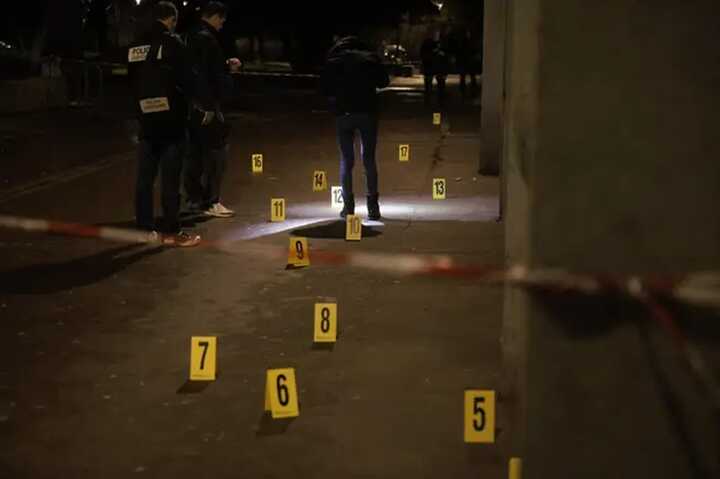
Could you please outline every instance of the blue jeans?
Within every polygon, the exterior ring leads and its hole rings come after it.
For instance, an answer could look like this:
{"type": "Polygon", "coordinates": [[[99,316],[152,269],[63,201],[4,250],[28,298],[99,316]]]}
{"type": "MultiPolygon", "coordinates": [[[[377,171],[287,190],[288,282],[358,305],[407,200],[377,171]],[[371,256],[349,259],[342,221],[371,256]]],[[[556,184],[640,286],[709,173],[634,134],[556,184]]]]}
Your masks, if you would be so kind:
{"type": "Polygon", "coordinates": [[[153,193],[155,180],[160,169],[162,186],[161,199],[163,216],[160,230],[165,233],[172,234],[179,232],[180,183],[185,142],[181,140],[174,142],[154,142],[141,140],[138,151],[138,167],[136,185],[135,203],[136,223],[139,228],[147,230],[156,230],[154,211],[153,193]]]}
{"type": "Polygon", "coordinates": [[[355,132],[359,131],[361,143],[361,154],[366,176],[366,192],[368,196],[378,196],[378,176],[375,155],[378,130],[378,119],[376,114],[366,113],[350,113],[337,116],[337,134],[341,158],[340,172],[344,201],[353,202],[353,188],[352,173],[355,157],[354,144],[355,132]]]}

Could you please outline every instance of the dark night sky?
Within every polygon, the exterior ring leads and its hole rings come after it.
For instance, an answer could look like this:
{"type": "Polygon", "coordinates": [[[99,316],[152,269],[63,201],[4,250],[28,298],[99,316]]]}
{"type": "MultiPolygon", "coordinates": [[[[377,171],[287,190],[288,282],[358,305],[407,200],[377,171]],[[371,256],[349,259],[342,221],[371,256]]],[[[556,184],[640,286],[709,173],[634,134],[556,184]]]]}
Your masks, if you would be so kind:
{"type": "MultiPolygon", "coordinates": [[[[344,26],[354,25],[364,27],[393,27],[399,24],[402,14],[409,13],[411,22],[415,23],[424,15],[437,16],[438,10],[430,0],[353,0],[308,1],[296,0],[282,2],[267,0],[224,0],[231,9],[223,36],[228,45],[233,37],[251,34],[266,33],[273,35],[289,34],[298,39],[311,50],[316,49],[318,44],[326,43],[333,33],[340,33],[344,26]]],[[[79,42],[77,38],[82,28],[80,22],[81,4],[89,4],[88,0],[11,0],[3,3],[0,19],[0,39],[16,43],[16,39],[23,37],[26,48],[32,41],[32,32],[42,25],[47,7],[51,3],[55,4],[49,19],[49,32],[48,41],[51,49],[62,54],[71,50],[77,52],[79,42]]],[[[475,15],[476,23],[482,8],[483,0],[445,0],[445,10],[458,19],[465,21],[475,15]]],[[[181,26],[187,23],[194,6],[202,4],[207,0],[189,0],[189,6],[181,10],[181,26]]],[[[95,29],[95,24],[104,22],[104,15],[90,15],[86,28],[95,29]]],[[[92,0],[95,12],[103,12],[103,6],[111,5],[113,0],[92,0]]],[[[129,5],[135,5],[135,0],[114,0],[129,5]]],[[[156,0],[143,0],[153,4],[156,0]]],[[[179,6],[184,2],[175,0],[179,6]]]]}
{"type": "MultiPolygon", "coordinates": [[[[414,17],[436,11],[430,0],[361,0],[349,1],[333,0],[326,2],[314,0],[306,1],[296,0],[284,2],[270,1],[224,0],[226,4],[231,7],[230,25],[238,27],[248,24],[260,22],[267,26],[308,24],[329,27],[335,24],[344,24],[351,23],[363,25],[396,23],[402,12],[411,12],[414,17]]],[[[79,0],[38,0],[14,1],[3,2],[3,26],[7,28],[9,23],[22,29],[29,28],[40,23],[46,6],[50,1],[62,2],[64,6],[79,0]]],[[[449,4],[458,6],[482,3],[478,0],[446,0],[449,4]]],[[[111,0],[92,0],[98,4],[109,4],[111,0]]],[[[203,3],[205,0],[190,0],[190,5],[203,3]]],[[[135,0],[118,0],[133,3],[135,0]]],[[[183,3],[178,0],[177,4],[183,3]]]]}

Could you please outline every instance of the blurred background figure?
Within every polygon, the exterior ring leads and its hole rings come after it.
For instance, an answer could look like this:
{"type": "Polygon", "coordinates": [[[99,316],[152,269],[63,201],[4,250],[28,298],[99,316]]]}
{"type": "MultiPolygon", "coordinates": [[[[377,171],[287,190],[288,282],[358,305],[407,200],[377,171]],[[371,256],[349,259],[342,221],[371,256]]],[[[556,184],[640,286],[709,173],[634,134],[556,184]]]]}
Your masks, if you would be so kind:
{"type": "Polygon", "coordinates": [[[437,96],[439,104],[443,105],[445,97],[445,88],[446,80],[449,68],[449,62],[447,52],[442,40],[441,32],[436,30],[431,33],[433,34],[424,40],[421,47],[420,54],[424,79],[425,93],[425,101],[427,105],[431,101],[433,86],[433,77],[437,83],[437,96]]]}
{"type": "Polygon", "coordinates": [[[471,95],[475,94],[478,86],[476,77],[479,69],[479,50],[475,44],[474,38],[470,30],[463,31],[457,43],[456,50],[456,61],[460,84],[460,91],[464,97],[467,93],[467,77],[469,77],[470,83],[470,91],[471,95]]]}

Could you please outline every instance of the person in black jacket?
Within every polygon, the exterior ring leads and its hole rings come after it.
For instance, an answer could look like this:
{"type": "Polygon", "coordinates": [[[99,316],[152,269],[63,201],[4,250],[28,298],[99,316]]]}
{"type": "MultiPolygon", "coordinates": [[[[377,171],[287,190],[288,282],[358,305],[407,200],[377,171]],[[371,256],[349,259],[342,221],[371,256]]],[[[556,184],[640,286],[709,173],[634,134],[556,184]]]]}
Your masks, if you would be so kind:
{"type": "Polygon", "coordinates": [[[366,175],[366,184],[368,219],[377,220],[381,217],[379,205],[378,176],[375,155],[377,141],[379,101],[377,89],[384,88],[389,85],[389,77],[377,54],[355,36],[349,36],[340,39],[329,52],[321,78],[321,87],[325,95],[329,97],[336,117],[337,135],[341,158],[340,171],[344,205],[341,215],[344,219],[348,214],[354,214],[355,204],[352,175],[354,163],[354,145],[355,131],[359,132],[362,147],[361,152],[366,175]]]}
{"type": "Polygon", "coordinates": [[[186,94],[188,71],[184,56],[184,46],[180,38],[173,34],[178,15],[176,7],[171,2],[161,1],[153,9],[154,22],[150,30],[140,35],[128,51],[128,67],[137,108],[140,129],[135,204],[136,222],[138,227],[159,236],[164,244],[176,246],[196,246],[200,241],[200,237],[181,232],[179,218],[181,170],[186,140],[187,101],[186,94]],[[153,199],[154,183],[160,168],[162,172],[162,202],[163,216],[160,226],[160,233],[156,233],[153,199]]]}
{"type": "Polygon", "coordinates": [[[457,64],[460,81],[460,91],[464,97],[466,94],[466,76],[470,77],[471,92],[477,91],[477,85],[476,75],[478,60],[477,62],[478,53],[471,31],[468,29],[461,32],[461,36],[458,41],[456,54],[457,64]]]}
{"type": "Polygon", "coordinates": [[[438,102],[443,105],[445,97],[445,88],[446,80],[449,68],[449,61],[447,56],[447,52],[442,40],[440,31],[435,31],[432,36],[426,38],[422,43],[420,53],[424,78],[425,94],[425,101],[427,105],[431,101],[433,77],[437,83],[438,102]]]}
{"type": "Polygon", "coordinates": [[[226,121],[222,111],[222,103],[228,97],[232,87],[232,79],[229,73],[240,68],[240,62],[237,58],[226,59],[216,34],[222,29],[227,16],[227,9],[221,2],[210,1],[201,11],[201,23],[189,34],[188,41],[189,58],[192,65],[193,89],[193,100],[191,105],[189,131],[190,135],[190,152],[185,178],[185,189],[188,196],[188,207],[191,212],[202,212],[205,216],[222,217],[232,217],[235,213],[220,202],[220,191],[225,170],[228,147],[229,125],[226,121]]]}

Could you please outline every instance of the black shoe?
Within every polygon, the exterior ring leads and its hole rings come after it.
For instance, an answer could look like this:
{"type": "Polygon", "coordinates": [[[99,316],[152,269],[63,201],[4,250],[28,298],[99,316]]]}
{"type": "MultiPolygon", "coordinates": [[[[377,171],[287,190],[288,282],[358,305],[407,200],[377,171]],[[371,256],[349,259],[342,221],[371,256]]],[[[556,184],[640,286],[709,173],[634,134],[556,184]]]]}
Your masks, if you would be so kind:
{"type": "Polygon", "coordinates": [[[370,195],[367,199],[368,220],[376,221],[380,219],[381,215],[378,200],[378,195],[370,195]]]}
{"type": "Polygon", "coordinates": [[[354,196],[352,195],[347,196],[343,195],[343,208],[340,214],[341,218],[345,219],[347,215],[355,215],[355,207],[354,196]]]}
{"type": "Polygon", "coordinates": [[[352,204],[344,203],[343,209],[342,210],[340,214],[341,218],[345,219],[347,215],[353,215],[355,214],[354,209],[354,204],[352,204]]]}

